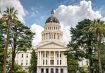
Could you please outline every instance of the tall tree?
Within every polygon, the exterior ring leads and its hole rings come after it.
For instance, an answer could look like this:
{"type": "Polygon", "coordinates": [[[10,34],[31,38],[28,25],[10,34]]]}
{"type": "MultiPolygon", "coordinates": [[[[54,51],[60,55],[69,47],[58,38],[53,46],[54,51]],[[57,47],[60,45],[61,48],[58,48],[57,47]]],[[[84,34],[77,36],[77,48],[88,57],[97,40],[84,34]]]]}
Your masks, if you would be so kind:
{"type": "Polygon", "coordinates": [[[88,19],[86,19],[80,22],[78,22],[78,24],[75,28],[71,28],[71,35],[72,33],[71,42],[67,45],[71,45],[68,47],[72,47],[76,54],[75,56],[78,56],[80,58],[84,58],[89,59],[89,72],[92,73],[93,72],[92,65],[92,57],[94,48],[92,47],[96,44],[94,44],[95,42],[94,35],[96,34],[89,32],[85,32],[90,29],[89,28],[88,26],[90,26],[92,21],[88,19]],[[81,49],[82,47],[82,51],[81,49]]]}
{"type": "Polygon", "coordinates": [[[6,73],[6,66],[7,52],[9,44],[9,37],[10,39],[9,35],[10,31],[10,26],[13,19],[17,18],[16,15],[16,10],[15,12],[14,8],[7,8],[7,10],[2,13],[2,19],[5,23],[7,25],[6,34],[6,39],[4,53],[4,59],[3,63],[4,61],[3,66],[3,73],[6,73]]]}
{"type": "Polygon", "coordinates": [[[3,43],[2,34],[0,32],[0,73],[2,73],[3,67],[2,69],[3,63],[3,43]]]}
{"type": "Polygon", "coordinates": [[[99,73],[102,73],[102,68],[100,54],[100,49],[101,47],[100,46],[102,41],[104,37],[105,29],[105,22],[100,20],[101,19],[96,19],[98,20],[94,20],[91,24],[89,30],[90,32],[94,32],[96,34],[95,39],[96,37],[96,48],[98,51],[98,61],[99,69],[99,73]]]}
{"type": "Polygon", "coordinates": [[[12,49],[12,63],[11,72],[14,73],[15,57],[17,52],[20,51],[26,51],[26,50],[31,48],[32,47],[31,42],[32,44],[32,40],[34,33],[31,33],[33,32],[29,29],[31,28],[29,28],[18,20],[13,20],[13,25],[11,27],[11,32],[10,30],[11,34],[10,40],[11,38],[10,42],[12,49]]]}
{"type": "Polygon", "coordinates": [[[31,58],[29,70],[31,73],[37,73],[37,56],[35,52],[35,50],[33,50],[31,54],[31,58]]]}

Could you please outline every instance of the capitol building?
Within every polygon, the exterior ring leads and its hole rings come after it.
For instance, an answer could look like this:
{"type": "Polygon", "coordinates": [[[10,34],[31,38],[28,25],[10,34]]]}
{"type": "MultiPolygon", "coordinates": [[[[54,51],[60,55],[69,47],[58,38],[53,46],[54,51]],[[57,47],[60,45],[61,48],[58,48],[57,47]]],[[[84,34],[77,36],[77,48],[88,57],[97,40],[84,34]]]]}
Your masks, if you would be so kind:
{"type": "Polygon", "coordinates": [[[38,61],[37,66],[37,73],[67,73],[67,59],[65,55],[64,54],[65,51],[67,50],[65,44],[64,46],[63,37],[63,31],[62,33],[60,23],[59,21],[56,17],[54,11],[53,12],[52,10],[51,15],[46,21],[44,27],[44,31],[42,31],[42,40],[38,45],[37,50],[38,50],[37,52],[38,56],[37,63],[38,61]]]}
{"type": "MultiPolygon", "coordinates": [[[[55,14],[53,10],[51,11],[51,15],[46,21],[44,27],[44,31],[42,31],[42,41],[38,44],[36,48],[38,49],[36,49],[37,55],[37,73],[67,73],[67,58],[65,54],[64,56],[64,52],[67,50],[66,47],[65,43],[63,41],[63,31],[62,33],[61,28],[59,20],[57,19],[55,14]]],[[[16,56],[15,60],[17,64],[22,66],[27,70],[30,65],[31,53],[32,51],[30,50],[26,52],[23,52],[21,51],[16,54],[16,56]]]]}
{"type": "MultiPolygon", "coordinates": [[[[37,73],[68,73],[67,70],[68,72],[67,67],[67,58],[65,54],[64,56],[64,52],[68,50],[67,49],[66,45],[63,40],[63,31],[62,33],[61,28],[59,20],[57,19],[55,14],[54,11],[51,11],[51,15],[46,21],[44,27],[44,29],[41,34],[42,34],[42,38],[41,42],[37,45],[38,46],[34,48],[36,53],[37,53],[37,73]]],[[[16,54],[16,56],[15,60],[16,64],[20,65],[21,66],[22,66],[27,72],[30,65],[31,55],[32,50],[29,50],[26,52],[21,51],[16,54]]],[[[82,67],[85,65],[87,65],[87,60],[83,60],[79,62],[79,66],[82,67]]]]}

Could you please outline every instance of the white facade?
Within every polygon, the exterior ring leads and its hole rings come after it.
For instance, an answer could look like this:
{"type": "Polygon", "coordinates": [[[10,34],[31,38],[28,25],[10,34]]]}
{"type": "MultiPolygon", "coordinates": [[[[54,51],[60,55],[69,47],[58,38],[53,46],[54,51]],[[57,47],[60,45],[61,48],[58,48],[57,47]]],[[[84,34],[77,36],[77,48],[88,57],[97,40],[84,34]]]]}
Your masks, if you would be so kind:
{"type": "Polygon", "coordinates": [[[21,51],[16,54],[15,63],[21,66],[26,70],[28,70],[29,65],[30,67],[31,54],[32,50],[29,50],[25,52],[23,51],[21,51]]]}
{"type": "Polygon", "coordinates": [[[52,11],[51,16],[47,19],[44,27],[44,31],[42,31],[42,40],[39,44],[37,48],[38,48],[37,51],[38,58],[37,61],[38,62],[37,65],[37,73],[67,73],[67,59],[65,55],[64,54],[65,50],[66,52],[66,48],[63,42],[63,34],[61,30],[60,30],[61,28],[59,24],[59,22],[55,16],[54,11],[52,11]]]}

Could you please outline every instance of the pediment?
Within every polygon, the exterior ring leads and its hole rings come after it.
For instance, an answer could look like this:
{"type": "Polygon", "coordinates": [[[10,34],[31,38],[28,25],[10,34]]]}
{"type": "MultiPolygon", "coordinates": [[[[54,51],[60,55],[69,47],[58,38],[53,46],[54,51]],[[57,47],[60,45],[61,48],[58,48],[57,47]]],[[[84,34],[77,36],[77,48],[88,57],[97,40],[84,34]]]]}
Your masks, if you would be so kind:
{"type": "Polygon", "coordinates": [[[38,48],[48,48],[46,49],[51,48],[53,49],[56,48],[54,49],[59,48],[65,48],[65,46],[59,43],[53,42],[49,42],[42,45],[39,45],[38,48]]]}

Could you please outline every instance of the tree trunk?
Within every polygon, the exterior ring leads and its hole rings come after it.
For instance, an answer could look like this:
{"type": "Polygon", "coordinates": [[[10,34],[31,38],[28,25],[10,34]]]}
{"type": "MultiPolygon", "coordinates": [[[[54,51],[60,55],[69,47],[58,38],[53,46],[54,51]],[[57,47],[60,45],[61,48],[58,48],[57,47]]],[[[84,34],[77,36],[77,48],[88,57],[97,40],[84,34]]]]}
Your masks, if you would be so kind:
{"type": "Polygon", "coordinates": [[[98,47],[97,45],[98,53],[98,57],[99,69],[99,73],[102,73],[102,69],[100,56],[100,52],[99,43],[97,43],[98,47]]]}
{"type": "MultiPolygon", "coordinates": [[[[15,73],[14,70],[15,61],[16,51],[16,42],[17,34],[15,35],[14,33],[13,40],[14,43],[13,44],[12,57],[12,62],[11,73],[15,73]]],[[[17,31],[16,30],[16,32],[17,32],[17,31]]]]}
{"type": "Polygon", "coordinates": [[[98,51],[98,59],[99,69],[99,73],[102,73],[102,69],[101,62],[100,53],[100,49],[101,37],[101,33],[99,29],[100,28],[97,28],[96,33],[96,37],[97,43],[96,47],[98,51]]]}
{"type": "Polygon", "coordinates": [[[5,47],[4,52],[4,58],[3,69],[3,73],[6,73],[6,63],[7,57],[7,53],[9,42],[9,30],[10,24],[10,20],[9,20],[5,23],[7,23],[7,27],[6,34],[7,34],[5,47]]]}

